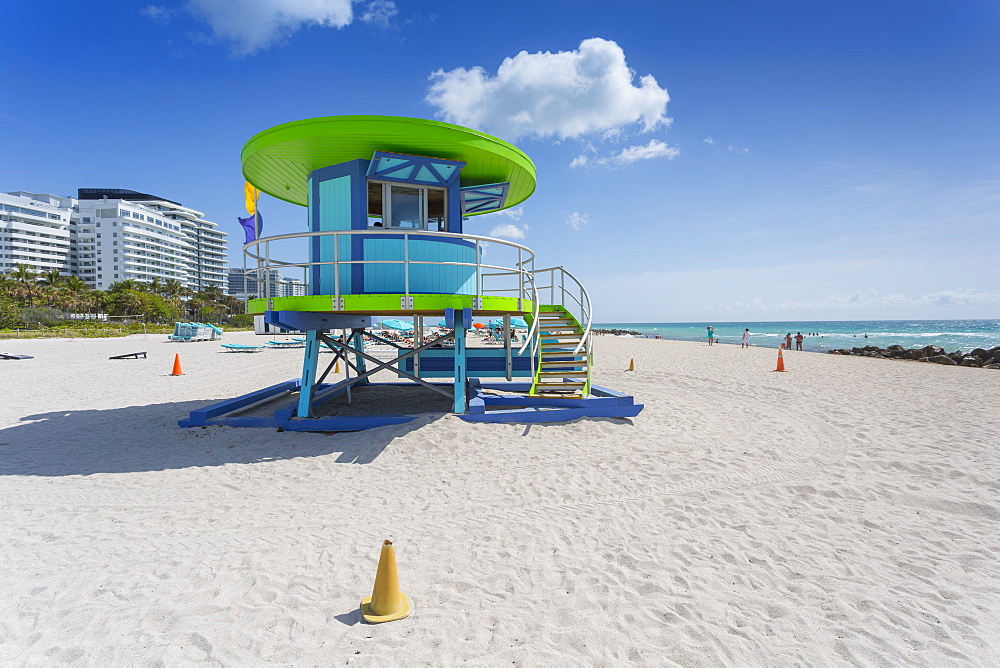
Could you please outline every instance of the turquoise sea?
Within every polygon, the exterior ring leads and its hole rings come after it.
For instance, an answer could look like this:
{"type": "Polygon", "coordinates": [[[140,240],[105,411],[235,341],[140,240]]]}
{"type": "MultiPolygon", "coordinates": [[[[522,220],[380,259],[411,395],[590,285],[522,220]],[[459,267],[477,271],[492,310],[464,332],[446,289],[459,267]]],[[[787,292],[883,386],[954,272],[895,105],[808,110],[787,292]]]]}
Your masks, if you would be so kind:
{"type": "Polygon", "coordinates": [[[705,341],[706,326],[712,325],[720,342],[724,344],[739,344],[745,327],[751,329],[751,345],[777,348],[789,331],[794,337],[798,331],[807,336],[802,347],[808,351],[825,352],[831,349],[859,347],[874,345],[882,348],[898,344],[907,348],[937,345],[949,352],[957,350],[969,351],[978,347],[989,348],[1000,345],[1000,320],[873,320],[869,321],[800,321],[778,322],[712,322],[688,323],[601,323],[593,326],[600,329],[621,329],[639,332],[645,336],[676,340],[705,341]]]}

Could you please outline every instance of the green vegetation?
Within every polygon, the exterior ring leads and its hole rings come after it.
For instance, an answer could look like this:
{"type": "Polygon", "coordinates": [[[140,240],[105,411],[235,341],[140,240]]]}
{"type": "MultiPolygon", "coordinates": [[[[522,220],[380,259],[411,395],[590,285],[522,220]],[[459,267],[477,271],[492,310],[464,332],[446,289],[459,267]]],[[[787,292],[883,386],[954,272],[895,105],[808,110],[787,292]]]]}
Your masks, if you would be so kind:
{"type": "Polygon", "coordinates": [[[149,283],[125,280],[114,283],[105,291],[95,290],[77,276],[61,276],[57,270],[37,274],[29,265],[19,264],[13,272],[0,275],[0,330],[21,329],[41,329],[74,330],[76,336],[109,336],[109,330],[123,334],[158,331],[170,332],[175,321],[190,320],[234,328],[252,327],[252,316],[246,314],[244,303],[214,287],[193,293],[175,279],[163,281],[156,279],[149,283]]]}

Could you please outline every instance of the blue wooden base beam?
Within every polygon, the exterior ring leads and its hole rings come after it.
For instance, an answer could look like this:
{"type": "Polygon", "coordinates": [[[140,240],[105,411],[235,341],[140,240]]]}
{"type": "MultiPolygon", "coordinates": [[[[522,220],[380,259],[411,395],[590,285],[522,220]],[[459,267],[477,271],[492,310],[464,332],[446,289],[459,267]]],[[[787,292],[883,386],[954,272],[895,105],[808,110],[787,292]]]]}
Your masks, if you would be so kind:
{"type": "Polygon", "coordinates": [[[201,409],[196,409],[190,413],[189,418],[179,421],[178,425],[182,427],[203,426],[207,420],[233,412],[270,399],[278,395],[298,390],[300,385],[300,379],[296,378],[232,399],[217,403],[201,409]]]}
{"type": "MultiPolygon", "coordinates": [[[[496,383],[482,384],[478,378],[469,378],[468,383],[470,394],[467,413],[457,415],[464,420],[474,422],[540,423],[569,421],[584,417],[630,418],[639,414],[645,406],[634,402],[633,396],[595,385],[591,397],[580,399],[548,397],[504,396],[485,394],[488,389],[527,393],[530,383],[496,383]]],[[[300,388],[300,379],[292,379],[255,392],[192,411],[189,417],[178,422],[179,426],[190,427],[215,425],[235,427],[280,428],[287,431],[355,431],[411,421],[417,417],[404,415],[292,417],[301,403],[297,401],[273,411],[272,416],[234,416],[229,414],[252,405],[300,388]]],[[[347,390],[348,380],[332,385],[316,384],[310,401],[310,409],[347,390]]],[[[402,387],[411,383],[379,383],[371,385],[402,387]]]]}

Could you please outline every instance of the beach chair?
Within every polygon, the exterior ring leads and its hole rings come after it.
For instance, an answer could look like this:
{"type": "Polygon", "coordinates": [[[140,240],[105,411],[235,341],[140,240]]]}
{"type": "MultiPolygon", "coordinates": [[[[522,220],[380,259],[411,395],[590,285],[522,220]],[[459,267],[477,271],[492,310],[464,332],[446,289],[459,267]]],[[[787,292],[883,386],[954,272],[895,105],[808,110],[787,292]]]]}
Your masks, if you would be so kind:
{"type": "Polygon", "coordinates": [[[258,346],[235,344],[220,344],[220,346],[226,349],[226,352],[253,353],[258,352],[267,348],[267,346],[258,346]]]}
{"type": "Polygon", "coordinates": [[[137,352],[119,355],[109,357],[109,360],[120,359],[139,359],[140,357],[144,359],[147,358],[147,354],[144,350],[143,352],[137,352]]]}
{"type": "Polygon", "coordinates": [[[0,359],[7,360],[14,360],[33,359],[33,356],[23,355],[18,355],[6,353],[0,353],[0,359]]]}
{"type": "Polygon", "coordinates": [[[305,348],[305,342],[293,341],[272,341],[268,341],[268,345],[273,348],[279,349],[294,348],[305,348]]]}

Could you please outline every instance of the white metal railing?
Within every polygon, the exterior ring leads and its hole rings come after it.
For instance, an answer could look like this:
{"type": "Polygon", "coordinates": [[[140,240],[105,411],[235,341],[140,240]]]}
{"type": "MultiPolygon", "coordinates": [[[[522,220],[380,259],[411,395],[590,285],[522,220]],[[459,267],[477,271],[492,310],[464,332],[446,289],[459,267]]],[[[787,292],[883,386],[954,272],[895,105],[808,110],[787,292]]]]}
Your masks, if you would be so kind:
{"type": "Polygon", "coordinates": [[[574,350],[574,355],[584,349],[589,355],[591,351],[593,316],[592,304],[589,294],[581,282],[572,273],[560,266],[533,271],[534,276],[541,278],[547,274],[549,278],[548,285],[540,285],[536,286],[539,293],[543,295],[547,289],[549,293],[548,305],[561,305],[568,310],[584,327],[584,332],[580,342],[574,350]],[[567,287],[567,278],[569,283],[567,287]]]}
{"type": "Polygon", "coordinates": [[[309,267],[333,266],[334,297],[338,302],[341,297],[340,266],[387,264],[402,265],[404,270],[403,297],[410,297],[410,273],[412,265],[464,266],[475,268],[474,295],[477,305],[484,294],[516,293],[519,311],[523,306],[523,300],[531,299],[537,309],[531,274],[534,264],[534,252],[527,247],[508,241],[484,236],[433,231],[385,229],[367,229],[363,230],[337,230],[276,235],[255,240],[244,245],[244,276],[256,280],[270,309],[275,295],[271,294],[272,287],[271,270],[301,268],[307,293],[313,292],[309,289],[309,267]],[[355,235],[374,237],[384,235],[403,238],[403,258],[386,260],[340,259],[340,238],[355,235]],[[428,237],[439,237],[443,239],[468,241],[475,245],[475,262],[420,260],[410,260],[410,243],[412,239],[422,240],[428,237]],[[322,238],[333,237],[333,260],[292,262],[271,258],[271,242],[299,239],[322,238]],[[517,252],[517,260],[512,265],[488,264],[483,262],[485,246],[494,244],[517,252]],[[488,287],[483,280],[510,275],[515,278],[516,288],[488,287]],[[256,263],[255,267],[246,267],[248,258],[256,263]]]}
{"type": "Polygon", "coordinates": [[[272,309],[272,282],[270,272],[279,269],[302,268],[306,294],[310,293],[309,267],[333,266],[335,304],[342,298],[340,286],[340,267],[358,264],[396,264],[404,267],[403,297],[410,297],[410,267],[416,265],[464,266],[475,268],[475,303],[480,305],[483,295],[513,293],[518,298],[518,310],[522,310],[524,300],[530,300],[532,307],[532,321],[528,333],[518,351],[519,356],[529,347],[533,365],[540,337],[539,322],[540,306],[548,289],[548,304],[563,306],[583,325],[584,332],[573,353],[591,353],[593,316],[591,299],[583,284],[570,272],[560,266],[534,270],[534,251],[524,246],[508,241],[484,236],[430,231],[413,231],[390,229],[365,229],[294,233],[261,238],[244,244],[244,276],[253,278],[263,290],[268,309],[272,309]],[[403,258],[394,260],[340,259],[340,238],[354,235],[375,236],[389,235],[403,238],[403,258]],[[418,239],[430,237],[467,241],[475,244],[475,262],[410,260],[410,242],[414,237],[418,239]],[[307,262],[290,262],[271,258],[271,242],[310,238],[333,237],[333,260],[307,262]],[[485,245],[495,244],[517,253],[517,261],[507,265],[483,263],[485,245]],[[245,263],[249,257],[258,266],[248,268],[245,263]],[[509,287],[503,287],[505,277],[509,287]]]}

